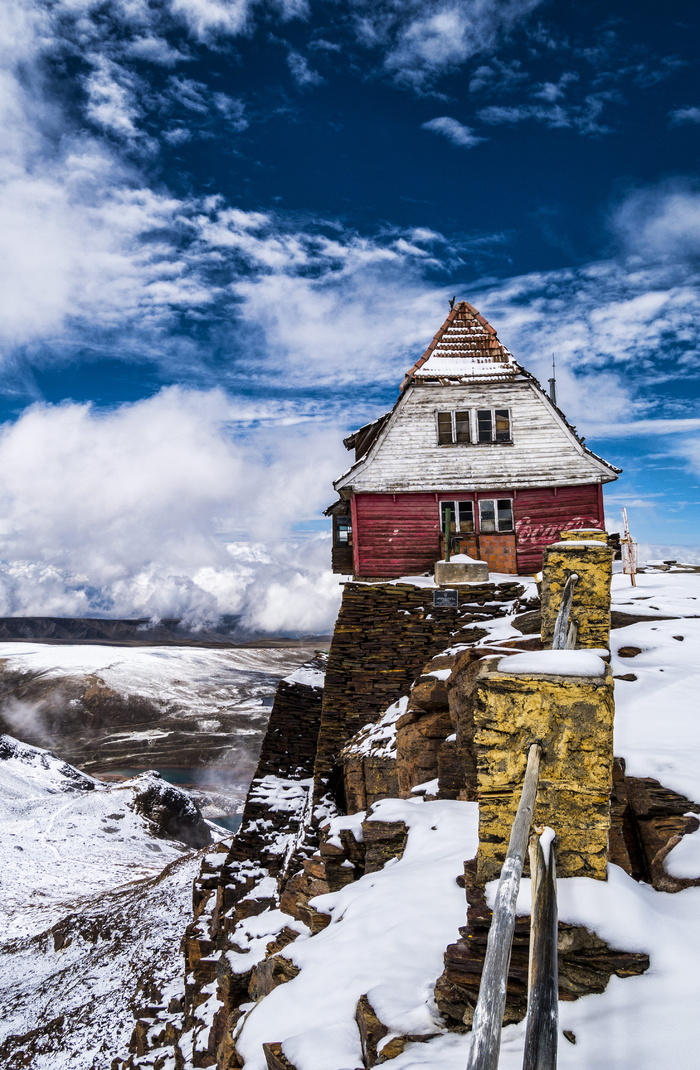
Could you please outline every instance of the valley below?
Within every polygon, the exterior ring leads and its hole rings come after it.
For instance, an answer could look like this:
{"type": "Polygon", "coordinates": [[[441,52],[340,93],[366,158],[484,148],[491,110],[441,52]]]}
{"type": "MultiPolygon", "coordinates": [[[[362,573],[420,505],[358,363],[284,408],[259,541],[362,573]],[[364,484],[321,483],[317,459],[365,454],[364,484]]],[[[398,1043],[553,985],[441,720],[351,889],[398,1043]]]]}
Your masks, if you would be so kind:
{"type": "Polygon", "coordinates": [[[227,839],[237,824],[279,680],[309,658],[314,649],[295,644],[279,648],[83,644],[0,642],[0,743],[0,856],[3,868],[3,921],[0,931],[0,1066],[38,1070],[107,1070],[130,1036],[136,1008],[150,992],[180,992],[182,967],[180,941],[191,915],[192,883],[205,855],[227,839]]]}

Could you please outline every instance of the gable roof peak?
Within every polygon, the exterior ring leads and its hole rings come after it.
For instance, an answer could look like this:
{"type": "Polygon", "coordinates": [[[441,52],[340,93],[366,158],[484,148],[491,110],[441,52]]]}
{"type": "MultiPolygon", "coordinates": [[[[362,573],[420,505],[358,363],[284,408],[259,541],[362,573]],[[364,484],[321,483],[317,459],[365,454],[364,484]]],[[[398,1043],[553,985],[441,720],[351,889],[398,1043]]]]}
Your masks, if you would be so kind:
{"type": "Polygon", "coordinates": [[[499,341],[496,331],[469,301],[453,302],[447,317],[422,356],[408,371],[403,386],[412,381],[443,380],[465,382],[477,379],[513,379],[521,370],[508,349],[499,341]]]}

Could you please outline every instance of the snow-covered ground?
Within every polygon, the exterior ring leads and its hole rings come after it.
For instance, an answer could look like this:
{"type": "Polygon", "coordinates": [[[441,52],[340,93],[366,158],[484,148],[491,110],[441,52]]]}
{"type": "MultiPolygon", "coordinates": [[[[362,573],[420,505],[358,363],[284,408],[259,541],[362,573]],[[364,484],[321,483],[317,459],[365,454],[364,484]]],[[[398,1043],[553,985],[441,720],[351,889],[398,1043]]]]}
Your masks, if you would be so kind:
{"type": "Polygon", "coordinates": [[[158,987],[181,986],[182,961],[178,944],[191,913],[191,886],[203,854],[177,841],[156,837],[152,823],[134,810],[134,797],[151,777],[109,787],[82,774],[49,753],[0,736],[0,849],[3,908],[0,926],[0,1066],[31,1066],[35,1070],[95,1070],[109,1067],[115,1054],[129,1041],[138,991],[146,980],[158,987]]]}
{"type": "MultiPolygon", "coordinates": [[[[314,899],[314,906],[332,916],[331,924],[317,935],[304,934],[282,952],[301,969],[297,976],[251,1007],[238,1042],[247,1070],[265,1070],[262,1042],[282,1041],[285,1053],[299,1070],[340,1070],[361,1065],[358,1031],[353,1017],[358,997],[366,992],[384,1022],[395,1033],[429,1034],[440,1029],[432,998],[433,983],[442,969],[442,953],[465,920],[464,897],[455,882],[465,859],[475,854],[478,810],[473,803],[384,800],[372,809],[377,819],[403,820],[411,829],[403,858],[337,892],[314,899]]],[[[560,919],[588,926],[616,948],[649,953],[652,966],[642,977],[612,978],[605,992],[560,1005],[559,1070],[687,1070],[699,1064],[700,1020],[697,1010],[700,998],[700,887],[669,895],[634,881],[619,868],[611,865],[607,883],[582,878],[559,880],[560,919]],[[564,1038],[563,1030],[572,1031],[575,1044],[564,1038]]],[[[613,606],[628,613],[649,615],[650,620],[612,632],[613,673],[637,675],[637,681],[617,681],[616,754],[625,758],[630,775],[652,777],[700,802],[700,575],[641,573],[635,590],[626,576],[614,576],[613,606]],[[643,653],[628,658],[617,655],[621,647],[639,647],[643,653]]],[[[445,1033],[423,1042],[413,1042],[389,1064],[396,1070],[464,1070],[471,1036],[445,1033]]],[[[668,857],[668,869],[684,876],[700,876],[700,831],[685,838],[668,857]]],[[[499,1070],[521,1070],[525,1027],[523,1023],[505,1028],[499,1070]]],[[[487,625],[494,639],[517,637],[508,619],[487,625]]],[[[518,909],[529,913],[530,884],[524,880],[518,909]]],[[[362,815],[340,820],[358,825],[362,815]]],[[[254,925],[266,925],[262,915],[254,925]]]]}
{"type": "MultiPolygon", "coordinates": [[[[257,696],[252,689],[257,676],[282,678],[312,656],[313,650],[302,647],[278,648],[201,648],[168,646],[160,647],[119,647],[104,645],[60,645],[8,642],[0,644],[0,661],[14,671],[38,672],[47,679],[94,675],[100,678],[106,686],[121,694],[139,695],[163,704],[171,704],[197,718],[217,718],[221,713],[257,696]]],[[[269,684],[258,680],[269,694],[269,684]]]]}
{"type": "Polygon", "coordinates": [[[132,808],[138,780],[108,787],[87,776],[78,781],[70,772],[72,768],[46,752],[18,744],[17,755],[0,759],[0,855],[2,862],[3,918],[0,927],[1,939],[6,940],[40,933],[73,911],[79,910],[83,901],[127,883],[156,876],[168,864],[189,850],[179,841],[156,838],[147,821],[132,808]],[[81,790],[80,783],[95,785],[91,790],[81,790]]]}
{"type": "Polygon", "coordinates": [[[79,767],[97,773],[149,768],[167,770],[181,783],[195,783],[208,794],[200,797],[211,818],[240,811],[253,773],[277,683],[311,657],[313,651],[305,647],[269,648],[120,647],[104,645],[52,645],[37,643],[0,643],[0,729],[38,746],[50,748],[79,767]]]}

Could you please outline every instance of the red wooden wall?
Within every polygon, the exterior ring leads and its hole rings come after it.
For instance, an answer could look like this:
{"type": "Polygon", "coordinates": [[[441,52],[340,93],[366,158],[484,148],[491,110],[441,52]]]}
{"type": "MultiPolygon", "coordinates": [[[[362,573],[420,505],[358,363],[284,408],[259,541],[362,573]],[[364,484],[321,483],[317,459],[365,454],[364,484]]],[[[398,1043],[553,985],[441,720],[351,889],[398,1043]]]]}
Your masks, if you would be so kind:
{"type": "Polygon", "coordinates": [[[440,523],[436,495],[432,493],[411,493],[407,494],[359,494],[353,496],[353,537],[355,556],[355,575],[370,577],[395,577],[420,574],[432,568],[435,562],[440,556],[440,523]]]}
{"type": "Polygon", "coordinates": [[[543,547],[559,539],[560,532],[568,528],[604,528],[602,489],[600,483],[573,487],[543,488],[519,491],[514,500],[514,514],[517,537],[518,574],[534,573],[541,569],[543,547]]]}
{"type": "MultiPolygon", "coordinates": [[[[415,575],[431,570],[440,553],[438,498],[454,499],[472,497],[474,492],[464,492],[388,494],[359,494],[352,497],[354,571],[357,576],[394,578],[404,575],[415,575]]],[[[503,488],[478,493],[476,497],[513,497],[517,542],[517,571],[521,574],[530,574],[541,569],[543,547],[559,538],[560,531],[570,527],[604,527],[602,487],[596,483],[577,487],[543,488],[513,492],[503,488]]],[[[505,534],[481,537],[488,542],[505,541],[512,545],[513,535],[505,534]]],[[[503,571],[499,553],[498,563],[494,558],[494,570],[503,571]]],[[[486,545],[480,549],[485,557],[486,545]]],[[[513,560],[511,549],[507,559],[513,560]]]]}

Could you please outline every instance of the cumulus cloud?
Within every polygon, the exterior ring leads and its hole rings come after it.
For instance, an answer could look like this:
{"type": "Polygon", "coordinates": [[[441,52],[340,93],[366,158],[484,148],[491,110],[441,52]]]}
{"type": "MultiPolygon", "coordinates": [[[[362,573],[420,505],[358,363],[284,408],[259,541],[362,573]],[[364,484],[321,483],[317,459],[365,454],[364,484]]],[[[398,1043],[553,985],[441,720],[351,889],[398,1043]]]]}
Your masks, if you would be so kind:
{"type": "Polygon", "coordinates": [[[482,142],[484,139],[475,134],[471,128],[450,117],[442,116],[433,119],[422,124],[422,128],[444,136],[453,144],[460,147],[471,148],[482,142]]]}
{"type": "Polygon", "coordinates": [[[0,491],[0,615],[180,616],[191,622],[214,621],[223,613],[241,614],[250,627],[318,631],[331,625],[338,599],[337,582],[329,575],[329,540],[294,533],[327,502],[329,482],[344,463],[337,433],[319,424],[279,425],[271,409],[251,427],[251,413],[220,391],[196,392],[170,388],[149,399],[102,413],[86,405],[34,406],[0,432],[0,464],[8,475],[0,491]],[[249,431],[241,435],[241,416],[249,431]]]}

